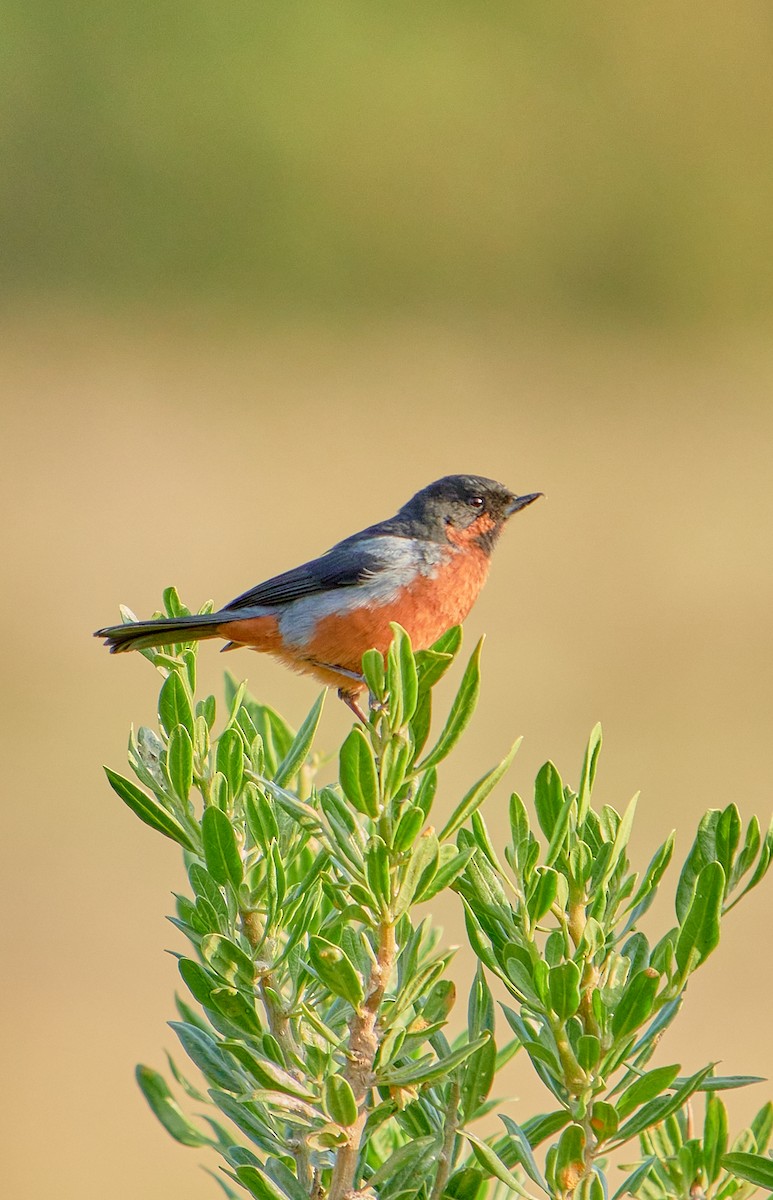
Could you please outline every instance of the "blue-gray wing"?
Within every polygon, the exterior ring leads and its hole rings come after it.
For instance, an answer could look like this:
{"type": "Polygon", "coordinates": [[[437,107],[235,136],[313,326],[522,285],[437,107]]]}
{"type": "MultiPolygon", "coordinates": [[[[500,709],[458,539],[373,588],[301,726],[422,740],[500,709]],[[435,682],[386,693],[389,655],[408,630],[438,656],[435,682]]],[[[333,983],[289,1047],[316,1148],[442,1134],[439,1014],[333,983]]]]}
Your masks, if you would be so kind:
{"type": "Polygon", "coordinates": [[[248,608],[259,606],[281,606],[305,597],[334,589],[355,587],[375,578],[383,572],[403,566],[413,558],[410,539],[376,535],[362,540],[356,536],[340,543],[322,556],[266,581],[239,596],[225,606],[224,610],[248,608]]]}

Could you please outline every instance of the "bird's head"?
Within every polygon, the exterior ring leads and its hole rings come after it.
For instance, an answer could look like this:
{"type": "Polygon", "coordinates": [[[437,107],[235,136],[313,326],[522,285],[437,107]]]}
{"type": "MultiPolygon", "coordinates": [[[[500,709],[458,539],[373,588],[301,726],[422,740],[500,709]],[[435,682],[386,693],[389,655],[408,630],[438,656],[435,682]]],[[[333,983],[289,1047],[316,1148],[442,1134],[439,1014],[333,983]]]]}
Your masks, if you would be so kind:
{"type": "Polygon", "coordinates": [[[517,495],[504,485],[488,478],[472,475],[449,475],[432,483],[417,493],[401,510],[398,516],[410,520],[411,524],[426,531],[424,535],[436,541],[447,541],[462,548],[474,545],[490,553],[507,519],[540,497],[542,493],[517,495]]]}

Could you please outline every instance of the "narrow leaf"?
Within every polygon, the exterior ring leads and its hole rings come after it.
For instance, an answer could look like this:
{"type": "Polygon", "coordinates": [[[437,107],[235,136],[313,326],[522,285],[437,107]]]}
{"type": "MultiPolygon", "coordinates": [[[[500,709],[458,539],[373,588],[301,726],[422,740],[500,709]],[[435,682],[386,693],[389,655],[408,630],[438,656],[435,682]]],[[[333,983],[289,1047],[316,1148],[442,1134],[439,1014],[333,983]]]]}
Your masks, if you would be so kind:
{"type": "Polygon", "coordinates": [[[509,768],[523,739],[519,738],[502,761],[482,777],[465,795],[441,831],[438,836],[441,842],[452,836],[471,816],[490,793],[509,768]]]}
{"type": "Polygon", "coordinates": [[[187,802],[192,784],[193,770],[193,744],[189,733],[183,725],[177,725],[170,734],[167,752],[167,773],[174,792],[182,802],[187,802]]]}
{"type": "Polygon", "coordinates": [[[207,869],[216,882],[222,885],[230,884],[237,890],[243,879],[243,865],[232,826],[226,814],[211,804],[204,812],[201,823],[204,853],[207,869]]]}
{"type": "Polygon", "coordinates": [[[361,978],[350,960],[342,949],[320,936],[316,935],[309,940],[309,956],[311,967],[330,991],[346,1000],[357,1010],[364,1000],[364,986],[361,978]]]}
{"type": "Polygon", "coordinates": [[[339,775],[341,786],[348,800],[359,812],[374,818],[379,815],[379,795],[378,774],[374,752],[366,735],[360,725],[354,726],[342,745],[339,758],[339,775]]]}
{"type": "Polygon", "coordinates": [[[387,1086],[405,1087],[423,1083],[447,1080],[451,1072],[489,1041],[491,1035],[487,1032],[436,1061],[419,1061],[408,1066],[393,1070],[388,1069],[379,1074],[378,1083],[387,1086]]]}
{"type": "Polygon", "coordinates": [[[462,1135],[470,1142],[475,1157],[490,1175],[501,1182],[512,1191],[523,1197],[533,1200],[530,1193],[523,1186],[519,1180],[490,1146],[467,1130],[461,1130],[462,1135]]]}
{"type": "Polygon", "coordinates": [[[123,802],[147,825],[191,851],[196,851],[195,843],[176,819],[153,798],[148,795],[131,782],[105,766],[105,771],[110,785],[123,802]]]}
{"type": "Polygon", "coordinates": [[[301,726],[289,749],[277,768],[275,774],[275,782],[280,786],[285,787],[294,780],[304,763],[310,751],[320,720],[326,694],[326,690],[321,692],[301,726]]]}
{"type": "Polygon", "coordinates": [[[720,923],[725,884],[725,875],[720,863],[715,861],[707,864],[699,873],[690,905],[680,929],[675,948],[676,961],[680,969],[680,977],[683,981],[708,956],[718,943],[720,935],[720,923]]]}
{"type": "Polygon", "coordinates": [[[508,1116],[500,1114],[500,1118],[503,1122],[512,1140],[512,1147],[518,1162],[529,1176],[539,1187],[548,1193],[549,1189],[533,1155],[531,1143],[524,1129],[508,1116]]]}
{"type": "Polygon", "coordinates": [[[193,738],[194,720],[191,702],[185,685],[178,671],[171,671],[161,687],[158,704],[158,714],[160,722],[168,737],[177,724],[181,724],[185,727],[190,737],[193,738]]]}
{"type": "Polygon", "coordinates": [[[535,807],[540,827],[548,840],[552,841],[555,828],[565,804],[563,786],[559,773],[552,762],[546,762],[539,771],[535,781],[535,807]]]}
{"type": "Polygon", "coordinates": [[[177,1141],[186,1146],[200,1146],[213,1143],[210,1138],[198,1132],[190,1123],[179,1108],[162,1076],[157,1072],[146,1066],[138,1065],[135,1073],[137,1082],[151,1109],[169,1134],[177,1141]]]}
{"type": "Polygon", "coordinates": [[[732,1152],[724,1155],[721,1161],[722,1167],[738,1177],[766,1190],[773,1191],[773,1159],[763,1155],[744,1152],[732,1152]]]}
{"type": "Polygon", "coordinates": [[[216,755],[216,768],[227,780],[231,796],[236,797],[241,789],[243,779],[244,763],[244,744],[238,731],[233,725],[223,731],[218,740],[216,755]]]}
{"type": "Polygon", "coordinates": [[[418,768],[423,770],[436,765],[448,755],[458,741],[472,716],[477,704],[480,688],[480,659],[483,643],[483,638],[478,643],[468,663],[445,725],[436,744],[418,768]]]}
{"type": "Polygon", "coordinates": [[[329,1075],[325,1083],[325,1106],[332,1120],[343,1128],[347,1128],[354,1125],[357,1119],[357,1104],[351,1086],[343,1076],[337,1074],[329,1075]]]}

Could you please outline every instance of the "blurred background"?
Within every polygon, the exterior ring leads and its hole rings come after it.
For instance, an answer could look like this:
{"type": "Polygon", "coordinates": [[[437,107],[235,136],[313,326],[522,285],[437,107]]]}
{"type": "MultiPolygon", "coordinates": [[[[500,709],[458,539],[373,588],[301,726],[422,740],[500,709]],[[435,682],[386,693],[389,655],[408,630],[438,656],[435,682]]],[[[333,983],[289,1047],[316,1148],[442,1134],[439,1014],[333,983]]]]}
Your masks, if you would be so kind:
{"type": "MultiPolygon", "coordinates": [[[[632,856],[641,868],[675,825],[684,856],[703,810],[733,802],[766,824],[771,807],[771,694],[773,351],[773,11],[761,1],[735,5],[479,3],[183,3],[54,5],[50,0],[2,0],[2,292],[0,299],[4,681],[2,1125],[8,1193],[45,1198],[216,1196],[197,1151],[176,1146],[153,1120],[132,1080],[137,1059],[163,1068],[176,978],[170,890],[183,884],[176,849],[141,826],[107,789],[100,763],[123,770],[128,724],[153,721],[158,680],[141,657],[110,659],[89,634],[115,618],[120,601],[147,616],[172,582],[192,607],[211,597],[218,603],[393,511],[430,479],[454,471],[482,473],[548,497],[512,522],[467,630],[467,646],[487,632],[483,699],[464,746],[442,773],[441,812],[521,734],[525,739],[509,780],[523,795],[547,756],[575,783],[588,730],[600,718],[606,737],[596,795],[617,807],[642,790],[632,856]]],[[[720,950],[698,974],[662,1057],[690,1069],[719,1058],[722,1072],[772,1074],[770,882],[729,916],[720,950]]],[[[245,652],[227,664],[297,725],[315,697],[315,685],[245,652]]],[[[550,1104],[517,1057],[509,1109],[518,1121],[550,1104]]],[[[736,1128],[772,1094],[765,1084],[729,1099],[736,1128]]],[[[350,719],[331,698],[319,743],[335,749],[350,719]]],[[[220,694],[223,659],[203,647],[203,681],[220,694]]],[[[458,904],[449,898],[439,915],[452,942],[463,937],[458,904]]],[[[486,808],[490,825],[503,834],[507,792],[501,788],[486,808]]],[[[672,923],[669,894],[652,916],[658,932],[672,923]]]]}

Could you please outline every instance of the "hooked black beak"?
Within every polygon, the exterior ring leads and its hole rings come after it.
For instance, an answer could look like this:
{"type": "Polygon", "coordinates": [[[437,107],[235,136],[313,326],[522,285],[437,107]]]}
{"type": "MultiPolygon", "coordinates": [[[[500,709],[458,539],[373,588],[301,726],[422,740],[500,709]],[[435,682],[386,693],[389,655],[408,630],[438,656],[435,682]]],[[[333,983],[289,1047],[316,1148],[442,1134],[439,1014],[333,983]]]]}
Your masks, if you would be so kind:
{"type": "Polygon", "coordinates": [[[513,498],[505,510],[506,516],[508,517],[519,511],[544,495],[543,493],[533,493],[513,498]]]}

